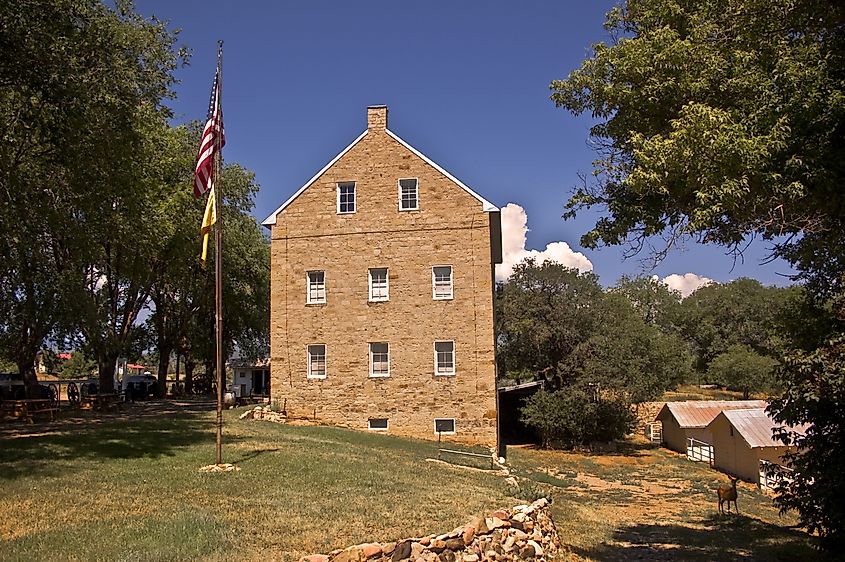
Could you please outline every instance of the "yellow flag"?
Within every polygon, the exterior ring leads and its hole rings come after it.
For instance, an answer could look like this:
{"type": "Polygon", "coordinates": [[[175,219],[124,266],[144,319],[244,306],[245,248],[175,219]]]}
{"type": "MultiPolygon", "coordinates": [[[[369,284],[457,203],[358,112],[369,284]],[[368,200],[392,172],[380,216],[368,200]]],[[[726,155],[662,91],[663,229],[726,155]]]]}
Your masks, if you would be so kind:
{"type": "Polygon", "coordinates": [[[201,227],[201,233],[203,234],[202,251],[201,258],[204,266],[207,258],[207,250],[209,234],[216,221],[216,198],[213,184],[210,189],[201,227]]]}

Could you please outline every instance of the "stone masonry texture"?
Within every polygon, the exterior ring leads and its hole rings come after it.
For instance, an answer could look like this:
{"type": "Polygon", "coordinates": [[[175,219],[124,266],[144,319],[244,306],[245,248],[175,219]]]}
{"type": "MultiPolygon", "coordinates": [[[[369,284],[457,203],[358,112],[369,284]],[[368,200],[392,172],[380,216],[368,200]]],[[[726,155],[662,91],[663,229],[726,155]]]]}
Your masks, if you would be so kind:
{"type": "Polygon", "coordinates": [[[271,398],[293,416],[367,431],[370,418],[388,418],[387,433],[435,440],[434,418],[455,418],[455,434],[443,439],[490,445],[496,442],[495,352],[493,310],[494,273],[491,252],[491,222],[480,201],[386,133],[387,107],[368,109],[368,133],[277,215],[271,234],[271,398]],[[434,341],[455,341],[455,376],[435,376],[434,341]],[[453,273],[453,300],[434,300],[432,293],[432,266],[451,265],[453,273]],[[389,377],[369,377],[369,346],[370,342],[389,342],[389,377]],[[389,301],[368,302],[368,268],[388,268],[389,301]],[[326,379],[307,378],[307,345],[326,344],[326,379]],[[399,211],[399,178],[418,178],[419,211],[399,211]],[[325,271],[326,304],[306,304],[307,271],[325,271]],[[356,184],[356,213],[337,213],[337,183],[350,181],[356,184]]]}

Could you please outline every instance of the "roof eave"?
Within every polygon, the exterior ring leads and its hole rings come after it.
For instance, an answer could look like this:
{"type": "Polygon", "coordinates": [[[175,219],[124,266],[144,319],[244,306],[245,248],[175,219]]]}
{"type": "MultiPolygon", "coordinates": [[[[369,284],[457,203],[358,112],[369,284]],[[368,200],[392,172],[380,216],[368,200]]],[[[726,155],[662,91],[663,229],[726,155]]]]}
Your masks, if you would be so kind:
{"type": "Polygon", "coordinates": [[[386,133],[394,139],[456,184],[480,202],[482,203],[482,210],[485,212],[493,212],[498,211],[500,209],[482,197],[466,185],[435,162],[398,136],[389,129],[385,129],[386,133]]]}
{"type": "Polygon", "coordinates": [[[287,207],[303,192],[311,185],[333,165],[367,135],[368,130],[366,130],[331,160],[319,171],[301,187],[288,199],[261,223],[265,227],[269,227],[276,224],[276,216],[287,207]]]}

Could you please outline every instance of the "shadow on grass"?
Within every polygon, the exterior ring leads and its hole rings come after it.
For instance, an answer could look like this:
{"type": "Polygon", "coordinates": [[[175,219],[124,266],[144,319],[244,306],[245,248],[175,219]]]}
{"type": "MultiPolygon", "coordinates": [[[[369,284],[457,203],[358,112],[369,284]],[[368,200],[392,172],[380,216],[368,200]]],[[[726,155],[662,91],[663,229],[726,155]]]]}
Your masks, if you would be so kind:
{"type": "Polygon", "coordinates": [[[715,515],[707,518],[694,527],[675,524],[639,524],[618,529],[613,535],[613,544],[603,544],[588,548],[571,547],[575,553],[586,558],[607,562],[627,561],[634,559],[663,561],[674,560],[709,561],[714,560],[785,561],[814,559],[819,562],[827,559],[813,547],[814,540],[804,532],[775,525],[757,519],[744,516],[725,516],[715,515]]]}
{"type": "Polygon", "coordinates": [[[34,473],[60,473],[62,462],[83,459],[125,459],[154,458],[174,455],[179,448],[214,441],[213,423],[201,408],[178,408],[166,403],[157,408],[139,412],[137,416],[124,414],[96,419],[69,419],[43,426],[43,431],[39,433],[30,426],[15,435],[4,435],[0,440],[0,480],[10,480],[34,473]]]}

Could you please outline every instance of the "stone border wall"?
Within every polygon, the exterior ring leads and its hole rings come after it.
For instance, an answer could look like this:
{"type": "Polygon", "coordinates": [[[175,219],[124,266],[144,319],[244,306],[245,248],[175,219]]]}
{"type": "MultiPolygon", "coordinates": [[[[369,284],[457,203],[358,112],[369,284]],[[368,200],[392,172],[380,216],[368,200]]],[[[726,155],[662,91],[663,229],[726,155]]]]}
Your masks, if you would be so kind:
{"type": "Polygon", "coordinates": [[[495,510],[487,517],[480,517],[448,533],[385,543],[367,543],[333,551],[327,555],[315,554],[301,558],[299,562],[397,562],[409,560],[415,562],[458,562],[544,560],[555,558],[560,549],[560,541],[550,512],[548,499],[542,498],[529,505],[521,505],[508,509],[495,510]]]}

